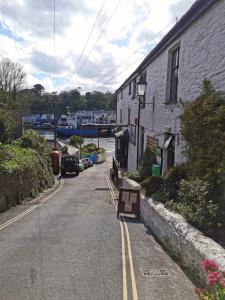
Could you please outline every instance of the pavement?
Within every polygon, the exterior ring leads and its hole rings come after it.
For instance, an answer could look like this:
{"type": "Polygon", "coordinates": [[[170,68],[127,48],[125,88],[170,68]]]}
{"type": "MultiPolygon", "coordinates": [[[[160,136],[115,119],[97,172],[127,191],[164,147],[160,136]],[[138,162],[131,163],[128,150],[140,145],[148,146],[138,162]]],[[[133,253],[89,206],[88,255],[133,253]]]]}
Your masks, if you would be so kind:
{"type": "MultiPolygon", "coordinates": [[[[34,209],[13,223],[3,228],[0,227],[0,299],[14,300],[35,299],[60,299],[97,300],[114,299],[133,300],[195,299],[193,290],[194,286],[179,267],[167,254],[155,240],[140,221],[130,217],[126,217],[120,221],[116,218],[116,210],[113,204],[107,178],[111,164],[111,156],[110,149],[108,149],[107,161],[101,165],[97,165],[84,171],[77,177],[68,176],[64,178],[63,185],[53,196],[42,203],[34,204],[34,209]]],[[[0,215],[0,225],[3,217],[5,213],[0,215]]],[[[6,215],[11,216],[9,210],[6,215]]]]}

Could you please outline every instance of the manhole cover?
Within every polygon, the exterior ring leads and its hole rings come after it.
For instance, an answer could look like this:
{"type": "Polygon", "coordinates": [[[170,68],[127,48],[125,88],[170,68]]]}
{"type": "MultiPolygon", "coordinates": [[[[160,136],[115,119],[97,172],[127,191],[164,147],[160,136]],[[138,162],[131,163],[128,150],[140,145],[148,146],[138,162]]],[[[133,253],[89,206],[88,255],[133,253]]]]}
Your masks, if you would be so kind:
{"type": "Polygon", "coordinates": [[[150,269],[140,268],[140,273],[141,271],[142,276],[146,277],[161,276],[169,276],[170,274],[168,270],[166,269],[150,269]]]}

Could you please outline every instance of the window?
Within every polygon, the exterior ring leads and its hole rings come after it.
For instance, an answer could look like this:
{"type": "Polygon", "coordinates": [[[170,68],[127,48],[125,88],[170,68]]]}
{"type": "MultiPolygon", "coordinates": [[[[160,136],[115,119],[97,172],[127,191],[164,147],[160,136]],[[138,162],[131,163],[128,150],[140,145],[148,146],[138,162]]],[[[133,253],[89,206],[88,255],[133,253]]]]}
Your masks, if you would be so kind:
{"type": "MultiPolygon", "coordinates": [[[[145,107],[146,97],[146,92],[145,94],[142,98],[141,100],[141,104],[140,108],[144,108],[145,107]]],[[[141,75],[143,76],[143,79],[146,83],[147,76],[147,72],[145,72],[141,75]]]]}
{"type": "Polygon", "coordinates": [[[171,54],[171,66],[170,77],[169,102],[176,102],[177,100],[178,81],[179,75],[179,59],[180,47],[176,48],[171,54]]]}
{"type": "Polygon", "coordinates": [[[128,91],[128,95],[132,94],[131,93],[131,81],[129,82],[128,91]]]}
{"type": "Polygon", "coordinates": [[[135,124],[131,124],[130,131],[130,141],[134,146],[136,143],[136,125],[135,124]]]}
{"type": "Polygon", "coordinates": [[[130,125],[130,118],[131,112],[131,108],[128,108],[128,125],[130,125]]]}
{"type": "Polygon", "coordinates": [[[168,135],[166,142],[165,140],[164,149],[164,153],[166,161],[166,169],[168,169],[174,166],[175,160],[175,137],[174,135],[170,135],[169,137],[168,135]]]}
{"type": "Polygon", "coordinates": [[[123,96],[123,90],[121,90],[121,97],[120,97],[122,100],[123,96]]]}
{"type": "Polygon", "coordinates": [[[120,109],[120,122],[122,125],[122,109],[120,109]]]}
{"type": "Polygon", "coordinates": [[[136,79],[137,78],[133,79],[133,89],[132,98],[135,98],[136,94],[136,79]]]}

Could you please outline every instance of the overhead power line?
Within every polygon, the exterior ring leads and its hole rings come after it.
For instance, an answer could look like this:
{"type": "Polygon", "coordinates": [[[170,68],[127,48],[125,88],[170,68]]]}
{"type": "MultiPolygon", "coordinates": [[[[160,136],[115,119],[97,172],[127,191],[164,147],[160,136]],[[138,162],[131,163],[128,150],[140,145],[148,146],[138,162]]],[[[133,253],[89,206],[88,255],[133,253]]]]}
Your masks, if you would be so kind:
{"type": "Polygon", "coordinates": [[[87,39],[82,50],[74,68],[73,73],[75,73],[81,60],[81,58],[82,58],[88,43],[90,39],[96,25],[102,11],[105,4],[106,0],[104,0],[101,6],[100,10],[99,10],[94,23],[92,26],[91,31],[90,31],[87,39]]]}
{"type": "Polygon", "coordinates": [[[55,11],[56,10],[55,5],[55,0],[53,0],[53,73],[55,76],[56,65],[55,60],[56,44],[56,38],[55,40],[56,32],[56,26],[55,11]]]}
{"type": "Polygon", "coordinates": [[[138,62],[141,60],[142,60],[147,56],[145,55],[143,56],[137,60],[121,71],[107,80],[107,81],[104,82],[104,80],[102,84],[107,84],[117,77],[117,76],[121,74],[133,66],[138,62]]]}
{"type": "Polygon", "coordinates": [[[86,64],[86,63],[94,49],[97,43],[105,31],[107,27],[115,13],[118,8],[120,3],[123,0],[119,0],[116,4],[114,8],[112,13],[109,18],[106,22],[99,35],[95,41],[95,42],[92,47],[84,61],[78,71],[78,73],[81,71],[86,64]]]}
{"type": "MultiPolygon", "coordinates": [[[[132,57],[133,57],[145,44],[146,46],[146,42],[145,42],[134,51],[132,53],[129,57],[124,60],[118,65],[110,70],[108,72],[101,76],[99,80],[105,79],[109,75],[113,72],[115,71],[125,63],[132,57]]],[[[148,45],[149,43],[154,41],[155,39],[156,38],[162,34],[168,27],[174,23],[174,22],[175,21],[171,22],[159,32],[156,34],[154,36],[151,40],[147,42],[148,45]]],[[[144,58],[146,55],[145,53],[145,55],[144,58]]]]}

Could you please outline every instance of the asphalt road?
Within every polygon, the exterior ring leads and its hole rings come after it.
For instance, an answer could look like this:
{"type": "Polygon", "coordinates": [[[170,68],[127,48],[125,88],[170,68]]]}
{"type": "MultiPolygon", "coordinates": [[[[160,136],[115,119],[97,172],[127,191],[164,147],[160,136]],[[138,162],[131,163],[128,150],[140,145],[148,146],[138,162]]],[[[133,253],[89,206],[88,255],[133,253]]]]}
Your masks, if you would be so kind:
{"type": "Polygon", "coordinates": [[[131,299],[163,299],[195,299],[193,295],[193,285],[185,275],[157,243],[149,232],[147,232],[142,223],[130,218],[125,219],[130,238],[126,234],[125,223],[121,224],[117,219],[115,207],[111,204],[111,197],[106,179],[111,163],[110,155],[104,164],[95,166],[83,172],[77,177],[71,177],[65,178],[63,188],[49,200],[41,205],[37,205],[35,209],[16,222],[0,230],[0,299],[14,300],[35,299],[76,299],[80,300],[131,299]],[[163,269],[168,269],[168,276],[144,276],[142,270],[163,269]],[[125,249],[122,261],[121,225],[123,226],[125,249]],[[129,256],[128,241],[131,247],[134,272],[133,274],[129,256]],[[132,280],[135,280],[137,291],[137,298],[134,293],[132,280]],[[124,273],[126,274],[127,298],[124,289],[124,273]],[[125,273],[123,267],[125,261],[126,267],[125,273]]]}

